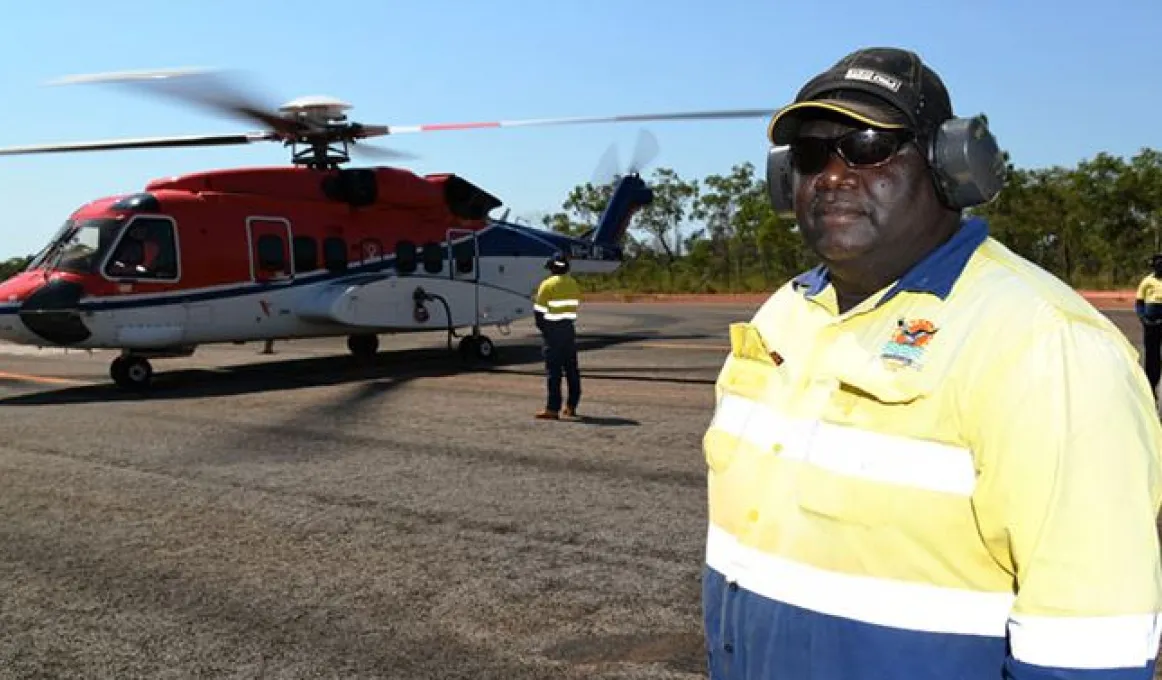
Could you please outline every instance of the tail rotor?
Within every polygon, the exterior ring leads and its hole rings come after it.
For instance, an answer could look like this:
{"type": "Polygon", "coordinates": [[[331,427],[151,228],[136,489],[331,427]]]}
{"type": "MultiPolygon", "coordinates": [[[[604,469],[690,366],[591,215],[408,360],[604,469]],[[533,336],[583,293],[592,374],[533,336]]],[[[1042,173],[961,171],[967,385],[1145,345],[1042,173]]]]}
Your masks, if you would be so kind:
{"type": "Polygon", "coordinates": [[[630,163],[623,168],[616,143],[611,144],[602,155],[593,176],[594,185],[599,186],[614,183],[626,175],[638,175],[656,159],[660,152],[660,148],[656,137],[644,127],[638,134],[630,163]]]}

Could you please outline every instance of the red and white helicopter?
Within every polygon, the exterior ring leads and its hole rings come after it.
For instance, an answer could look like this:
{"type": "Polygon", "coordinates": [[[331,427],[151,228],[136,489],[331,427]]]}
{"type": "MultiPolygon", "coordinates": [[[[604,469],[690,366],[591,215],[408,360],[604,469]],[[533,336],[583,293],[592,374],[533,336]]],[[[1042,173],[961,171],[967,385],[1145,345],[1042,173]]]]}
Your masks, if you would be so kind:
{"type": "Polygon", "coordinates": [[[622,238],[634,213],[654,198],[636,171],[621,178],[601,219],[585,236],[575,238],[489,217],[503,202],[456,174],[419,175],[397,167],[341,168],[353,149],[399,159],[408,155],[356,144],[370,137],[418,132],[587,123],[769,117],[774,110],[759,109],[405,126],[367,125],[347,121],[348,103],[328,97],[299,98],[273,111],[234,91],[216,71],[174,70],[73,76],[58,83],[128,83],[263,125],[262,131],[239,134],[148,138],[4,148],[0,155],[280,142],[293,148],[291,166],[216,170],[150,181],[142,190],[90,201],[76,210],[24,271],[0,284],[0,339],[34,346],[121,350],[109,373],[119,387],[148,387],[154,374],[149,359],[191,355],[198,345],[347,335],[350,352],[361,357],[378,352],[378,334],[448,329],[472,328],[459,344],[462,352],[487,359],[494,355],[494,343],[479,331],[484,325],[501,328],[533,314],[531,299],[547,257],[558,250],[571,256],[575,273],[611,273],[622,263],[622,238]]]}

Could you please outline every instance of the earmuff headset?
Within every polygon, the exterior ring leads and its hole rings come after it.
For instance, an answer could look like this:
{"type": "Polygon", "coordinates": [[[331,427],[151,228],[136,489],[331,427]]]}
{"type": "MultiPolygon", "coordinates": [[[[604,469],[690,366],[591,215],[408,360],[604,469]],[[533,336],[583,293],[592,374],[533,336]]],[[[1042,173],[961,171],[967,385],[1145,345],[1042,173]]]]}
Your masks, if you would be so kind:
{"type": "MultiPolygon", "coordinates": [[[[1005,158],[990,130],[984,114],[968,118],[954,118],[943,122],[927,140],[926,156],[937,193],[942,203],[954,211],[990,202],[1003,189],[1006,171],[1005,158]]],[[[791,153],[789,146],[774,146],[769,151],[767,161],[767,178],[770,201],[775,211],[784,217],[794,213],[791,153]]]]}
{"type": "MultiPolygon", "coordinates": [[[[1003,188],[1006,172],[1005,160],[983,114],[967,118],[954,118],[945,87],[936,74],[913,52],[895,48],[868,48],[855,51],[804,85],[796,97],[799,108],[807,101],[825,100],[841,92],[849,92],[852,97],[864,99],[869,95],[891,104],[906,115],[917,134],[916,141],[925,155],[937,194],[944,205],[955,211],[991,201],[1003,188]]],[[[767,166],[768,188],[772,207],[781,214],[793,213],[793,171],[789,147],[779,145],[769,150],[767,166]]],[[[777,114],[770,127],[772,141],[775,124],[781,114],[777,114]]]]}

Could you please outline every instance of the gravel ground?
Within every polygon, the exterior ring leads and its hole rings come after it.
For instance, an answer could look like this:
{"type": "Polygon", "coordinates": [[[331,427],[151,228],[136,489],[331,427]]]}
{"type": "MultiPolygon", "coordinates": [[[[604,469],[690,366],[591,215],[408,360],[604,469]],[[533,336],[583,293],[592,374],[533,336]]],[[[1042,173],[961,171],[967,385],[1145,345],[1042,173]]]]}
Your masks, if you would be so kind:
{"type": "Polygon", "coordinates": [[[726,344],[725,324],[751,308],[611,305],[589,309],[582,362],[586,375],[582,422],[535,422],[544,389],[530,328],[495,339],[502,354],[496,367],[468,372],[444,355],[441,336],[383,339],[388,349],[374,367],[353,365],[340,340],[278,344],[274,356],[258,355],[259,345],[206,348],[190,359],[156,362],[158,386],[148,399],[121,394],[107,385],[108,354],[0,352],[0,513],[0,673],[3,677],[460,678],[691,678],[703,676],[698,582],[705,520],[700,437],[711,415],[712,382],[726,344]]]}
{"type": "MultiPolygon", "coordinates": [[[[704,678],[698,589],[706,514],[700,438],[711,415],[712,382],[726,347],[726,323],[748,317],[754,305],[611,304],[586,306],[583,422],[535,422],[544,391],[531,325],[495,340],[502,353],[498,366],[465,370],[443,353],[441,336],[384,338],[385,352],[373,367],[354,364],[339,340],[278,344],[274,356],[259,355],[260,345],[205,348],[192,358],[157,362],[158,386],[147,399],[120,393],[107,385],[108,353],[41,353],[0,347],[0,513],[0,678],[704,678]]],[[[1132,314],[1112,315],[1136,338],[1132,314]]]]}

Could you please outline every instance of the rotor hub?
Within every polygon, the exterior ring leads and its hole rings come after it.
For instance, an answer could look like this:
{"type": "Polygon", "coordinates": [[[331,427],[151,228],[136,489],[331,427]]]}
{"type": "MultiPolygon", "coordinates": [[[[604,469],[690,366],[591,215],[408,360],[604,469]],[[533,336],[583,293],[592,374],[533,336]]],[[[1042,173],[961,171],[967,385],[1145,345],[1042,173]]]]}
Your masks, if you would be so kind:
{"type": "Polygon", "coordinates": [[[315,95],[296,98],[279,107],[279,110],[285,117],[321,125],[337,122],[343,122],[347,120],[346,111],[352,108],[351,104],[335,98],[323,95],[315,95]]]}

